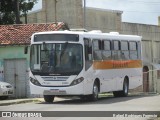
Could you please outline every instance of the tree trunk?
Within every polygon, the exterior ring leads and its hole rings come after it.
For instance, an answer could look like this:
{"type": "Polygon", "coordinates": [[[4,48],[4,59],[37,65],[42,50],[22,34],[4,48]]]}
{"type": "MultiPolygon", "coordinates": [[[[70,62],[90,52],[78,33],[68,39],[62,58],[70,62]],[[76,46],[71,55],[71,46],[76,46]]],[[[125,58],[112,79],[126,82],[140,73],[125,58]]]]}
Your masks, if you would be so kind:
{"type": "Polygon", "coordinates": [[[14,2],[15,12],[16,20],[16,24],[20,24],[20,19],[19,6],[19,0],[15,0],[14,2]]]}

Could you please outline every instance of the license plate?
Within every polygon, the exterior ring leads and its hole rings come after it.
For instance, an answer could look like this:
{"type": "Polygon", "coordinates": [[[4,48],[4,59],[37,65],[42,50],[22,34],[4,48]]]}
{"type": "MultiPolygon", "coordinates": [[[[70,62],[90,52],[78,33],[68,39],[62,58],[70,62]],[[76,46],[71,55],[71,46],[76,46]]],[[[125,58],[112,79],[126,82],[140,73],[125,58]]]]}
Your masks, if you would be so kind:
{"type": "Polygon", "coordinates": [[[51,89],[49,90],[45,90],[43,94],[46,95],[66,95],[66,91],[64,90],[55,89],[51,89]]]}
{"type": "Polygon", "coordinates": [[[13,91],[8,91],[8,94],[13,94],[13,91]]]}
{"type": "Polygon", "coordinates": [[[57,92],[58,94],[59,90],[57,89],[51,89],[50,92],[57,92]]]}

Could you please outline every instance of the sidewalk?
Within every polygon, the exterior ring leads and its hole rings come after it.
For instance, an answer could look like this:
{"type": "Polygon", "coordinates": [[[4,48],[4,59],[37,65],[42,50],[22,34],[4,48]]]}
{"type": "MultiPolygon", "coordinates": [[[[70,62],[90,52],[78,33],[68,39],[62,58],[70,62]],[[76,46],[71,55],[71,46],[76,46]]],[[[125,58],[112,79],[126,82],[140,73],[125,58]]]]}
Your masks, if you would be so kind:
{"type": "Polygon", "coordinates": [[[0,100],[0,106],[3,106],[17,104],[25,103],[34,102],[40,102],[44,101],[43,98],[25,98],[23,99],[12,99],[0,100]]]}
{"type": "MultiPolygon", "coordinates": [[[[23,98],[21,99],[12,99],[0,100],[0,106],[4,106],[18,104],[26,103],[37,102],[37,103],[40,102],[45,102],[44,99],[45,98],[23,98]]],[[[54,101],[61,101],[69,99],[70,98],[65,98],[55,97],[54,101]]]]}

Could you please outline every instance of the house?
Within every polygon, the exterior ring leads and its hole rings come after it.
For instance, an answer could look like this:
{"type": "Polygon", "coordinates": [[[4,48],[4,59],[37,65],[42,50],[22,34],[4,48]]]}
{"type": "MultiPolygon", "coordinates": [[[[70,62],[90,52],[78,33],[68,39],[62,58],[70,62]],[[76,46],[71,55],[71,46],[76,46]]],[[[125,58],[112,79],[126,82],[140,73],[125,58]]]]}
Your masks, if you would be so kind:
{"type": "MultiPolygon", "coordinates": [[[[29,46],[30,44],[30,38],[33,33],[37,32],[48,31],[63,30],[67,28],[67,25],[61,22],[57,23],[39,24],[31,24],[11,25],[1,25],[0,28],[0,81],[4,81],[9,83],[13,85],[15,89],[14,90],[14,95],[11,97],[20,98],[28,97],[30,96],[29,87],[29,61],[30,57],[29,54],[24,54],[24,50],[25,46],[29,46]]],[[[30,49],[31,48],[28,48],[28,53],[30,49]]]]}

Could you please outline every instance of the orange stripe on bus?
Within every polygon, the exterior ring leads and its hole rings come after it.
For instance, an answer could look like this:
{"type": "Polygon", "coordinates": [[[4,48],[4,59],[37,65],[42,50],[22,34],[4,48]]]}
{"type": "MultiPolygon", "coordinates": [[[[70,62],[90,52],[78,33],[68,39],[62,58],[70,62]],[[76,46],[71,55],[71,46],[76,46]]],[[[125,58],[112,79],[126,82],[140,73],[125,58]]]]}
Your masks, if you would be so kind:
{"type": "Polygon", "coordinates": [[[107,60],[105,61],[93,61],[93,65],[94,69],[115,69],[130,68],[141,68],[142,66],[142,61],[140,60],[128,60],[124,61],[118,60],[107,60]]]}

